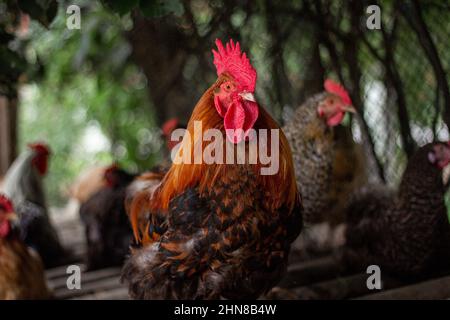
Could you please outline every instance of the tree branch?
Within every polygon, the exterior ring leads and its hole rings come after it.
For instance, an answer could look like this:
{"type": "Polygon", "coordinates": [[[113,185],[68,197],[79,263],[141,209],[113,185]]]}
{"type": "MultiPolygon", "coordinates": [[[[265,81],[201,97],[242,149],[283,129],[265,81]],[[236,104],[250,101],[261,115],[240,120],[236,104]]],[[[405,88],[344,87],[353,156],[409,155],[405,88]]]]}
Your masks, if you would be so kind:
{"type": "Polygon", "coordinates": [[[411,134],[410,121],[407,106],[403,83],[397,68],[394,57],[393,43],[391,41],[394,37],[393,33],[398,29],[394,28],[393,27],[392,34],[388,34],[383,25],[381,29],[385,49],[384,62],[386,69],[386,75],[388,79],[395,91],[397,96],[398,115],[400,127],[400,132],[403,145],[408,158],[410,158],[415,150],[415,143],[411,134]]]}

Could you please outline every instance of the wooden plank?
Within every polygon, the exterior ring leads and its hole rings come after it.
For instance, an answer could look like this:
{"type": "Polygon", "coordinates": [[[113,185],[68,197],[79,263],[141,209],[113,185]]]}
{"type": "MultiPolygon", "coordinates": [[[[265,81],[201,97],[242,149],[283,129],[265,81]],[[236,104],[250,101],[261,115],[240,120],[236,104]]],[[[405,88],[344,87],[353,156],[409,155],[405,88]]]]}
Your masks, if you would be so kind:
{"type": "Polygon", "coordinates": [[[326,257],[300,263],[296,263],[292,265],[288,266],[288,273],[280,282],[277,286],[284,288],[290,288],[303,286],[321,281],[329,280],[341,275],[346,275],[343,269],[333,256],[326,257]]]}
{"type": "MultiPolygon", "coordinates": [[[[68,265],[63,265],[65,266],[62,266],[50,269],[47,269],[45,273],[46,277],[48,280],[55,279],[61,277],[66,277],[67,275],[67,273],[66,273],[68,265]]],[[[81,263],[76,265],[80,266],[82,273],[86,268],[87,267],[83,264],[81,263]]]]}
{"type": "MultiPolygon", "coordinates": [[[[115,278],[120,277],[121,268],[113,267],[115,268],[110,268],[98,270],[90,272],[86,272],[81,274],[81,280],[82,286],[86,284],[98,281],[106,278],[110,278],[115,277],[115,278]]],[[[52,290],[66,288],[67,275],[53,280],[48,281],[50,287],[52,290]]]]}
{"type": "MultiPolygon", "coordinates": [[[[70,247],[69,247],[73,256],[74,256],[74,259],[78,261],[85,261],[86,257],[86,247],[83,245],[76,245],[78,246],[70,247]]],[[[67,245],[66,247],[68,247],[67,245]]]]}
{"type": "MultiPolygon", "coordinates": [[[[304,300],[339,300],[352,298],[373,292],[367,288],[366,282],[369,275],[362,273],[346,277],[341,277],[328,281],[321,282],[306,286],[294,289],[293,291],[298,298],[304,300]]],[[[382,285],[384,289],[389,289],[401,286],[403,283],[395,279],[384,277],[382,285]]]]}
{"type": "Polygon", "coordinates": [[[3,176],[7,171],[10,165],[16,157],[17,131],[17,99],[13,98],[9,98],[0,94],[0,176],[3,176]]]}
{"type": "Polygon", "coordinates": [[[72,300],[129,300],[128,292],[128,288],[122,287],[120,288],[114,289],[106,291],[103,291],[92,294],[72,298],[72,300]]]}
{"type": "Polygon", "coordinates": [[[56,299],[68,299],[83,296],[94,293],[103,291],[116,289],[124,286],[120,282],[120,277],[111,277],[113,278],[108,278],[93,282],[87,283],[82,285],[80,290],[71,290],[64,288],[58,289],[54,291],[54,295],[56,299]]]}
{"type": "Polygon", "coordinates": [[[372,300],[409,300],[413,299],[422,300],[428,300],[445,299],[450,297],[450,275],[445,277],[431,280],[395,289],[389,290],[374,294],[362,296],[357,299],[372,300]]]}

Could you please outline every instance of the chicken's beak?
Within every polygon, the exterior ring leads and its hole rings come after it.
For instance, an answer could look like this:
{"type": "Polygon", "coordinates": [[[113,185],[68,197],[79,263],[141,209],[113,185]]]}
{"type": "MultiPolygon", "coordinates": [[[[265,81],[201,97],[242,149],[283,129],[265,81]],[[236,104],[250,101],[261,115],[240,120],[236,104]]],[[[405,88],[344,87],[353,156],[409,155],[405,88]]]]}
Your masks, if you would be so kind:
{"type": "Polygon", "coordinates": [[[256,102],[256,100],[253,94],[254,93],[248,92],[243,92],[238,94],[245,100],[253,102],[257,103],[256,102]]]}
{"type": "Polygon", "coordinates": [[[19,224],[19,219],[17,215],[13,212],[12,213],[8,213],[6,216],[6,219],[10,222],[13,227],[18,226],[19,224]]]}
{"type": "Polygon", "coordinates": [[[355,108],[351,105],[345,105],[342,109],[344,112],[355,113],[357,112],[355,108]]]}

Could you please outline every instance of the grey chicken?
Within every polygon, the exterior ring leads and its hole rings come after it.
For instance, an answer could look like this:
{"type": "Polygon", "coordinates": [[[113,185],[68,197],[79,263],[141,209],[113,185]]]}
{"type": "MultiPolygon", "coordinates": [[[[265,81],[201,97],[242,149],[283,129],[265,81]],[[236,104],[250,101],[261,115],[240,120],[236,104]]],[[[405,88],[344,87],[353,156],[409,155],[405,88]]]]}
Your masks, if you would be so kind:
{"type": "Polygon", "coordinates": [[[42,181],[47,172],[50,151],[47,145],[40,143],[30,144],[28,149],[12,164],[6,175],[4,180],[3,191],[12,201],[20,220],[20,226],[22,237],[25,243],[37,251],[41,257],[46,267],[55,266],[65,262],[70,254],[62,247],[59,237],[50,220],[47,210],[47,205],[42,181]]]}

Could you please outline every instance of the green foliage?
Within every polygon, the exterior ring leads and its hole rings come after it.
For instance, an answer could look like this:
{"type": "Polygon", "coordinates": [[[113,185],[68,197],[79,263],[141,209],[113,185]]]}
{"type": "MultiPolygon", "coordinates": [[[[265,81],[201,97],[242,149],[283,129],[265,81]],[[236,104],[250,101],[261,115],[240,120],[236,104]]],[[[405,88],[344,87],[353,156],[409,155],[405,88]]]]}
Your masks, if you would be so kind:
{"type": "Polygon", "coordinates": [[[117,16],[104,10],[101,6],[83,1],[79,1],[79,5],[83,6],[82,30],[68,30],[65,25],[65,11],[61,8],[50,29],[46,30],[36,23],[31,24],[29,38],[25,50],[27,60],[31,63],[38,61],[45,67],[41,78],[35,79],[36,83],[25,86],[22,91],[19,120],[20,144],[22,150],[28,141],[43,140],[49,143],[53,151],[50,172],[46,183],[51,204],[62,204],[66,189],[83,169],[98,164],[108,164],[115,161],[131,171],[143,170],[150,167],[160,158],[159,154],[161,143],[159,129],[155,128],[151,108],[148,101],[145,78],[134,64],[130,62],[130,48],[124,37],[123,32],[129,24],[129,18],[117,16]]]}

